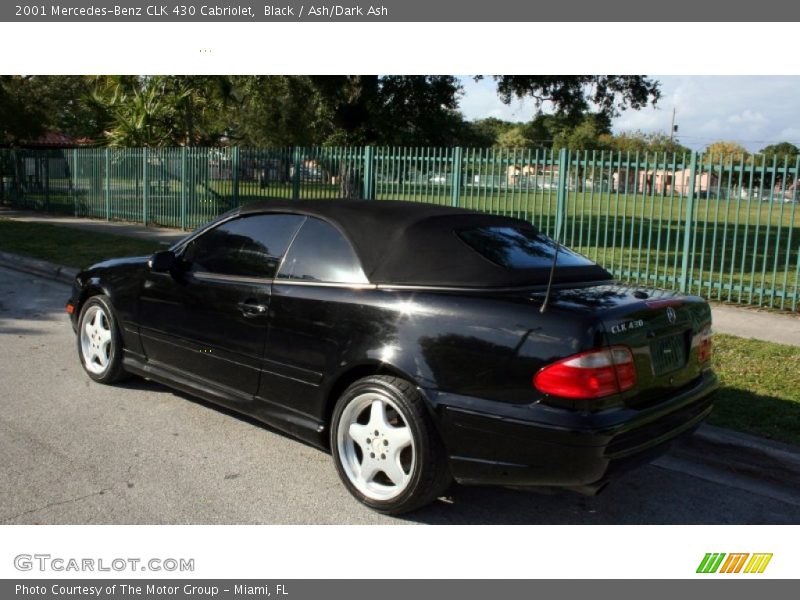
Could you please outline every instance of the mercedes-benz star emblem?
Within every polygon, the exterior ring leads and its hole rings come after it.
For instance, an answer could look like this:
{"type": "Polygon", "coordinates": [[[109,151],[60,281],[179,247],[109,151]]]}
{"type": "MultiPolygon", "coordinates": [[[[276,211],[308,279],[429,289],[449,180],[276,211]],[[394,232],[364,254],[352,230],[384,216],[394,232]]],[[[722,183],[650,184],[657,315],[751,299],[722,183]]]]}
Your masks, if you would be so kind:
{"type": "Polygon", "coordinates": [[[674,324],[677,320],[677,316],[675,310],[671,307],[667,307],[666,312],[667,318],[670,324],[674,324]]]}

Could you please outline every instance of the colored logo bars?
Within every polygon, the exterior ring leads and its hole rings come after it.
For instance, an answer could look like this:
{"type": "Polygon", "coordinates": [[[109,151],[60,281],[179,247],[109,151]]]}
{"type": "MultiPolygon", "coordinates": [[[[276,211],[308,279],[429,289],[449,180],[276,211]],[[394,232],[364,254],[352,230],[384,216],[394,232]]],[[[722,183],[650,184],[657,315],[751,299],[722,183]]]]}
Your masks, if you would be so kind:
{"type": "Polygon", "coordinates": [[[706,553],[695,572],[700,573],[711,573],[730,574],[743,572],[744,573],[763,573],[770,561],[773,555],[772,553],[733,553],[729,554],[721,553],[706,553]]]}

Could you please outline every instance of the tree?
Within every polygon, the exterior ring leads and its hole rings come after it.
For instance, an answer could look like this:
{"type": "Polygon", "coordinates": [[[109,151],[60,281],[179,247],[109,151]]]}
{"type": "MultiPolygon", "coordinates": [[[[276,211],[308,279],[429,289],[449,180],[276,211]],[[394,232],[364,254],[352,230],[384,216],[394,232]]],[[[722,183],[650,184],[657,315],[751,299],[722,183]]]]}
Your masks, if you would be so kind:
{"type": "MultiPolygon", "coordinates": [[[[322,142],[329,145],[360,145],[367,144],[398,145],[450,145],[458,141],[463,119],[456,111],[461,88],[455,76],[315,76],[310,79],[320,100],[322,110],[331,123],[333,132],[322,142]]],[[[345,197],[358,197],[362,195],[363,176],[361,162],[351,164],[339,160],[340,193],[345,197]]]]}
{"type": "Polygon", "coordinates": [[[225,110],[231,94],[230,79],[222,76],[159,76],[127,77],[97,77],[92,95],[93,101],[107,112],[105,136],[110,146],[217,145],[227,136],[228,120],[225,110]]]}
{"type": "MultiPolygon", "coordinates": [[[[105,107],[93,101],[92,92],[99,77],[89,76],[31,76],[27,77],[4,77],[0,85],[0,120],[7,132],[13,130],[12,139],[3,139],[0,143],[31,143],[48,131],[61,133],[74,138],[88,138],[94,140],[100,138],[107,124],[107,112],[105,107]],[[9,100],[14,100],[14,108],[9,105],[9,100]]],[[[0,138],[8,137],[0,133],[0,138]]]]}
{"type": "Polygon", "coordinates": [[[507,121],[493,117],[490,117],[463,123],[465,132],[462,136],[470,140],[465,145],[484,147],[496,145],[500,136],[521,124],[507,121]]]}
{"type": "Polygon", "coordinates": [[[727,141],[717,141],[707,146],[705,150],[705,163],[718,163],[721,159],[723,163],[739,161],[743,159],[748,159],[750,154],[746,148],[735,142],[727,141]]]}
{"type": "Polygon", "coordinates": [[[597,123],[592,118],[588,118],[574,128],[565,128],[555,136],[553,146],[554,150],[565,148],[572,150],[603,150],[606,146],[602,137],[603,133],[597,123]]]}
{"type": "Polygon", "coordinates": [[[790,166],[796,163],[797,159],[800,154],[800,148],[789,142],[782,142],[776,144],[765,146],[760,152],[769,163],[774,160],[779,164],[788,163],[790,166]]]}
{"type": "Polygon", "coordinates": [[[505,148],[529,148],[531,144],[530,141],[525,134],[522,127],[518,126],[508,129],[500,134],[499,134],[496,140],[496,145],[505,148]]]}
{"type": "Polygon", "coordinates": [[[45,125],[47,114],[44,106],[40,102],[36,102],[30,95],[29,82],[30,78],[18,76],[0,76],[0,145],[16,145],[22,142],[39,137],[46,129],[45,125]]]}
{"type": "Polygon", "coordinates": [[[600,113],[610,118],[629,108],[640,109],[650,104],[655,105],[661,95],[658,82],[645,76],[585,75],[564,76],[532,75],[501,75],[493,77],[497,84],[497,91],[502,101],[508,104],[515,98],[520,99],[531,98],[535,101],[537,108],[541,108],[545,102],[552,104],[556,114],[571,120],[573,125],[577,125],[586,113],[593,107],[600,113]]]}
{"type": "Polygon", "coordinates": [[[611,150],[633,154],[638,153],[642,154],[646,153],[665,154],[670,155],[674,153],[680,155],[692,151],[687,147],[682,145],[676,140],[663,132],[647,133],[640,131],[635,131],[631,132],[624,132],[614,136],[608,136],[603,139],[605,143],[611,150]]]}
{"type": "Polygon", "coordinates": [[[460,137],[469,139],[469,143],[463,144],[482,147],[493,146],[506,147],[549,148],[552,144],[553,134],[548,128],[553,119],[553,115],[538,114],[531,122],[513,122],[491,117],[464,123],[465,134],[460,137]]]}
{"type": "Polygon", "coordinates": [[[453,142],[458,134],[457,127],[464,121],[456,112],[461,88],[456,78],[448,75],[434,76],[376,76],[314,76],[310,79],[333,126],[333,132],[324,142],[328,144],[440,145],[447,145],[453,142]]]}
{"type": "Polygon", "coordinates": [[[61,133],[76,138],[100,139],[108,123],[108,114],[106,108],[93,100],[92,93],[99,78],[94,76],[32,76],[28,82],[28,96],[42,106],[46,114],[42,124],[45,129],[61,133]]]}
{"type": "Polygon", "coordinates": [[[109,146],[126,147],[155,146],[171,145],[176,137],[177,106],[180,98],[173,98],[167,94],[165,77],[146,77],[140,82],[132,82],[119,78],[110,78],[100,83],[95,91],[95,101],[106,108],[109,115],[109,127],[105,134],[109,146]]]}
{"type": "Polygon", "coordinates": [[[229,115],[228,136],[232,143],[254,147],[304,146],[318,144],[332,134],[332,125],[320,97],[309,78],[304,76],[233,76],[231,80],[231,98],[227,110],[229,115]]]}
{"type": "Polygon", "coordinates": [[[237,76],[59,76],[3,77],[0,83],[0,143],[30,142],[48,130],[116,145],[218,145],[231,143],[256,146],[339,145],[481,146],[504,145],[549,148],[556,136],[573,146],[580,135],[588,143],[610,131],[610,117],[626,107],[639,108],[658,98],[658,83],[642,76],[496,76],[498,92],[507,103],[514,97],[534,97],[541,108],[543,101],[552,103],[555,114],[538,113],[529,123],[514,123],[490,118],[468,124],[458,109],[462,89],[457,78],[449,75],[237,76]],[[588,118],[594,119],[594,127],[583,122],[588,118]],[[596,113],[587,112],[592,105],[599,109],[596,113]]]}

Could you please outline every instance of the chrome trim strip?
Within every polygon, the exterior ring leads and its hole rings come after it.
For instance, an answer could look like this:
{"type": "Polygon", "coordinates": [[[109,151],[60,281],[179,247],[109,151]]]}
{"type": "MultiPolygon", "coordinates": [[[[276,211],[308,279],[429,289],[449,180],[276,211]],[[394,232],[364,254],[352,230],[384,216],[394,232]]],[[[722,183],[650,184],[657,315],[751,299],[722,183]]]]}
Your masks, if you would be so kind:
{"type": "MultiPolygon", "coordinates": [[[[520,292],[529,291],[535,293],[544,293],[548,285],[544,284],[500,287],[479,287],[457,286],[414,285],[400,284],[377,284],[377,289],[382,290],[420,290],[443,291],[466,292],[483,292],[487,293],[508,292],[520,292]]],[[[553,285],[553,289],[568,289],[600,286],[618,284],[617,280],[610,279],[604,280],[581,282],[565,282],[553,285]]]]}
{"type": "MultiPolygon", "coordinates": [[[[396,290],[401,291],[438,291],[494,293],[528,291],[535,293],[544,293],[546,284],[524,286],[502,287],[468,287],[397,284],[368,284],[346,283],[335,283],[282,279],[278,278],[273,281],[273,285],[315,286],[354,289],[368,289],[388,291],[396,290]]],[[[554,285],[552,289],[566,289],[578,287],[591,287],[597,285],[610,285],[614,280],[604,280],[595,282],[583,282],[565,283],[554,285]]]]}
{"type": "Polygon", "coordinates": [[[535,291],[539,290],[544,291],[545,285],[529,286],[501,287],[472,287],[450,286],[417,285],[395,284],[377,284],[377,289],[382,290],[441,291],[466,292],[482,292],[491,293],[515,291],[535,291]]]}
{"type": "MultiPolygon", "coordinates": [[[[529,291],[533,293],[544,292],[547,284],[502,287],[437,286],[433,285],[388,284],[352,283],[343,283],[325,282],[278,278],[271,279],[265,278],[257,278],[218,274],[203,272],[196,272],[191,274],[199,279],[214,281],[249,283],[257,285],[278,285],[337,288],[362,290],[435,291],[490,293],[515,292],[529,291]]],[[[579,287],[589,287],[615,284],[617,280],[602,280],[591,282],[570,282],[553,285],[553,289],[565,289],[579,287]]]]}
{"type": "Polygon", "coordinates": [[[190,275],[204,281],[212,281],[238,283],[244,283],[256,285],[271,285],[274,279],[268,278],[250,277],[197,271],[198,272],[191,272],[190,275]]]}
{"type": "Polygon", "coordinates": [[[379,287],[375,284],[363,283],[342,283],[324,282],[300,280],[276,278],[273,282],[273,285],[286,285],[295,286],[318,287],[340,288],[353,289],[376,289],[379,287]]]}

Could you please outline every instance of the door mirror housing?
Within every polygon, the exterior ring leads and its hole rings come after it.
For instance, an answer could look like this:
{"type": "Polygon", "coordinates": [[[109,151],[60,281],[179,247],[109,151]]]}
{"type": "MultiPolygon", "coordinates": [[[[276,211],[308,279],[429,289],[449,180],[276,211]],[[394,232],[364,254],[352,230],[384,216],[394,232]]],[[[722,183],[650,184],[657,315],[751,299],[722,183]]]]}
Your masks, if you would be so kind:
{"type": "Polygon", "coordinates": [[[149,265],[152,271],[157,272],[172,272],[176,267],[178,262],[176,256],[173,251],[169,250],[159,251],[153,254],[149,261],[149,265]]]}

